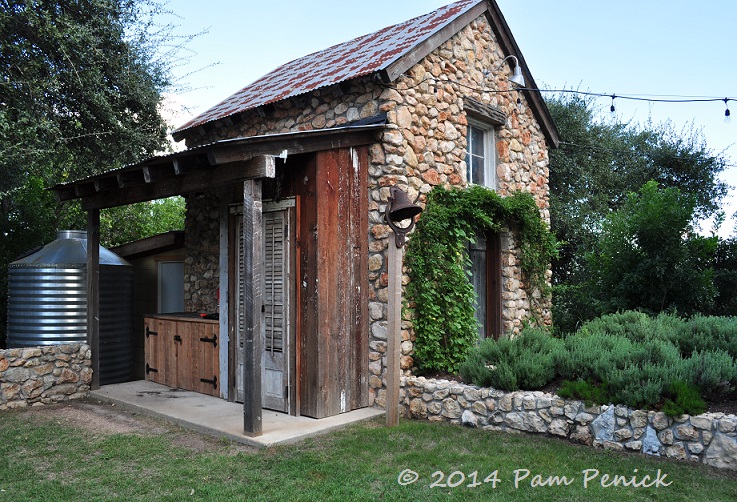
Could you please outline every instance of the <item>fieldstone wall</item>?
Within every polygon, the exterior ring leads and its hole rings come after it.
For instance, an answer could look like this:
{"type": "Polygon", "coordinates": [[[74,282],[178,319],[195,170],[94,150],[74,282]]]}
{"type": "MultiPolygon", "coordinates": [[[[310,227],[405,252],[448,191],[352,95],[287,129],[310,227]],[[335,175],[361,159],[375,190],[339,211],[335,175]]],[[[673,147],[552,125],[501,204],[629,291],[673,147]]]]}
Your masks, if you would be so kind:
{"type": "MultiPolygon", "coordinates": [[[[494,120],[504,122],[495,128],[496,140],[497,191],[503,196],[522,191],[532,193],[543,217],[549,223],[548,150],[542,130],[536,121],[523,93],[510,88],[511,67],[502,63],[505,56],[495,38],[486,16],[481,15],[393,82],[387,86],[368,76],[287,99],[185,131],[186,144],[190,148],[225,139],[312,130],[339,126],[382,113],[387,114],[387,125],[380,141],[370,146],[369,185],[369,239],[370,391],[369,403],[384,407],[385,401],[384,388],[388,283],[386,256],[390,230],[383,220],[382,210],[387,201],[390,186],[396,184],[407,191],[411,199],[423,204],[427,193],[436,185],[466,187],[466,139],[470,99],[494,111],[494,120]]],[[[217,286],[217,238],[214,223],[203,216],[209,209],[197,201],[187,200],[187,249],[190,256],[185,264],[185,305],[188,310],[210,310],[217,286]],[[193,236],[191,232],[201,232],[203,236],[193,236]],[[212,261],[205,256],[211,252],[212,261]]],[[[543,324],[551,324],[550,298],[530,289],[522,279],[518,243],[513,231],[502,234],[502,313],[505,332],[513,335],[519,333],[525,321],[532,319],[543,324]]],[[[403,322],[401,365],[404,375],[410,375],[414,366],[412,325],[409,319],[403,322]]]]}
{"type": "Polygon", "coordinates": [[[0,410],[22,408],[44,404],[50,404],[85,397],[89,393],[92,376],[90,347],[86,344],[69,344],[0,350],[0,410]]]}
{"type": "Polygon", "coordinates": [[[535,433],[564,438],[574,443],[704,463],[715,467],[737,470],[737,416],[720,413],[708,413],[696,416],[669,417],[661,412],[634,410],[624,406],[587,406],[581,401],[565,400],[557,396],[537,391],[520,391],[509,393],[489,388],[482,388],[446,380],[432,380],[421,377],[403,377],[401,383],[400,406],[405,417],[449,422],[492,431],[535,433]]]}
{"type": "Polygon", "coordinates": [[[206,193],[190,196],[186,199],[185,242],[186,255],[184,263],[184,309],[189,312],[217,312],[218,304],[217,296],[219,288],[219,253],[220,231],[219,215],[220,199],[216,194],[206,193]]]}

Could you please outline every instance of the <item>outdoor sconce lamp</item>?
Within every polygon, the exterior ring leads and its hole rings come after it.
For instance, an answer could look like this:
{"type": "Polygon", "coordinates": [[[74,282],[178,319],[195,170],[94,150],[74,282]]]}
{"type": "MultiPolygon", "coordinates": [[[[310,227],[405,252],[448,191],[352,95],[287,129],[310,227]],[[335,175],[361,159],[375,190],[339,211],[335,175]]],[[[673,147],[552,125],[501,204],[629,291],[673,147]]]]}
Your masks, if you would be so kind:
{"type": "Polygon", "coordinates": [[[521,87],[525,87],[525,80],[521,70],[517,57],[513,55],[509,55],[503,59],[500,65],[495,69],[497,70],[501,68],[506,60],[513,59],[515,64],[512,77],[509,78],[510,81],[517,85],[521,87]]]}
{"type": "Polygon", "coordinates": [[[414,217],[422,212],[421,207],[409,201],[408,194],[396,186],[390,187],[390,195],[385,210],[385,220],[395,234],[395,243],[397,248],[402,248],[405,243],[405,235],[410,232],[414,226],[414,217]],[[406,227],[401,227],[396,224],[408,219],[411,221],[406,227]]]}

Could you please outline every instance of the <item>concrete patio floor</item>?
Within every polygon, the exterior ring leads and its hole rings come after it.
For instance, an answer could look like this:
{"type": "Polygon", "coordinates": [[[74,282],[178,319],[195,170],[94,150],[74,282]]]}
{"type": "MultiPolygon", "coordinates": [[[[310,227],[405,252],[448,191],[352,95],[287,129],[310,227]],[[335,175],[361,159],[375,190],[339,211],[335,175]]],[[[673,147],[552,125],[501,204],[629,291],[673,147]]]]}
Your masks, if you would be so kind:
{"type": "Polygon", "coordinates": [[[141,380],[130,382],[101,386],[99,390],[90,392],[91,397],[133,409],[147,415],[156,416],[209,435],[228,438],[249,445],[263,448],[279,444],[293,443],[314,435],[323,434],[351,424],[383,415],[385,411],[373,408],[365,408],[322,419],[299,417],[264,409],[262,417],[262,435],[255,437],[246,436],[243,431],[243,405],[218,398],[194,392],[173,388],[147,381],[141,380]]]}

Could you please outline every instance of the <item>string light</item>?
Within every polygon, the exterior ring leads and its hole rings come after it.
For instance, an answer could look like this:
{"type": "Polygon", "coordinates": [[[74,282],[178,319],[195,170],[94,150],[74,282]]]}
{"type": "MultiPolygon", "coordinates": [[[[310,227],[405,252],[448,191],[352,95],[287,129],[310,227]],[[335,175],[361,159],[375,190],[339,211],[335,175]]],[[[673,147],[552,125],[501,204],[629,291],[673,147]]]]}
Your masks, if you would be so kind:
{"type": "MultiPolygon", "coordinates": [[[[444,80],[475,91],[483,93],[504,93],[520,91],[543,93],[550,93],[573,94],[596,97],[608,97],[612,99],[610,110],[613,116],[616,110],[614,99],[619,99],[648,102],[653,103],[699,103],[723,101],[726,107],[724,115],[724,123],[731,123],[731,113],[728,107],[728,101],[737,101],[737,97],[729,97],[723,98],[704,96],[651,95],[621,95],[565,89],[545,89],[521,87],[517,87],[514,89],[488,89],[467,84],[456,80],[444,79],[444,80]]],[[[436,81],[441,80],[433,76],[428,76],[419,82],[412,85],[407,85],[406,89],[412,89],[429,80],[436,81]]],[[[485,77],[491,74],[489,72],[484,72],[485,77]]],[[[385,84],[386,88],[392,86],[385,84]]]]}
{"type": "Polygon", "coordinates": [[[725,106],[726,107],[724,115],[725,115],[724,122],[724,123],[728,124],[731,123],[731,115],[730,111],[728,107],[728,98],[724,98],[725,106]]]}

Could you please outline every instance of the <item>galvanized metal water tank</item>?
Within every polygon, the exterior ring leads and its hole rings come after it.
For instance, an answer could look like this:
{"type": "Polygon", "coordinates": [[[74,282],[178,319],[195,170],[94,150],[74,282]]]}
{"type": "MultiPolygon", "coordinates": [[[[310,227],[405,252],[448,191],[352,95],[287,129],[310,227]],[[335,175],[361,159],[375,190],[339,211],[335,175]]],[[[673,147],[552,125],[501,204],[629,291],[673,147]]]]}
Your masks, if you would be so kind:
{"type": "MultiPolygon", "coordinates": [[[[34,253],[10,264],[8,270],[9,285],[7,331],[7,343],[9,348],[38,346],[86,341],[87,327],[87,290],[86,275],[87,247],[86,232],[67,230],[58,232],[56,240],[34,253]]],[[[103,247],[100,248],[100,384],[108,384],[126,381],[131,378],[132,366],[132,308],[133,268],[129,263],[103,247]]]]}

